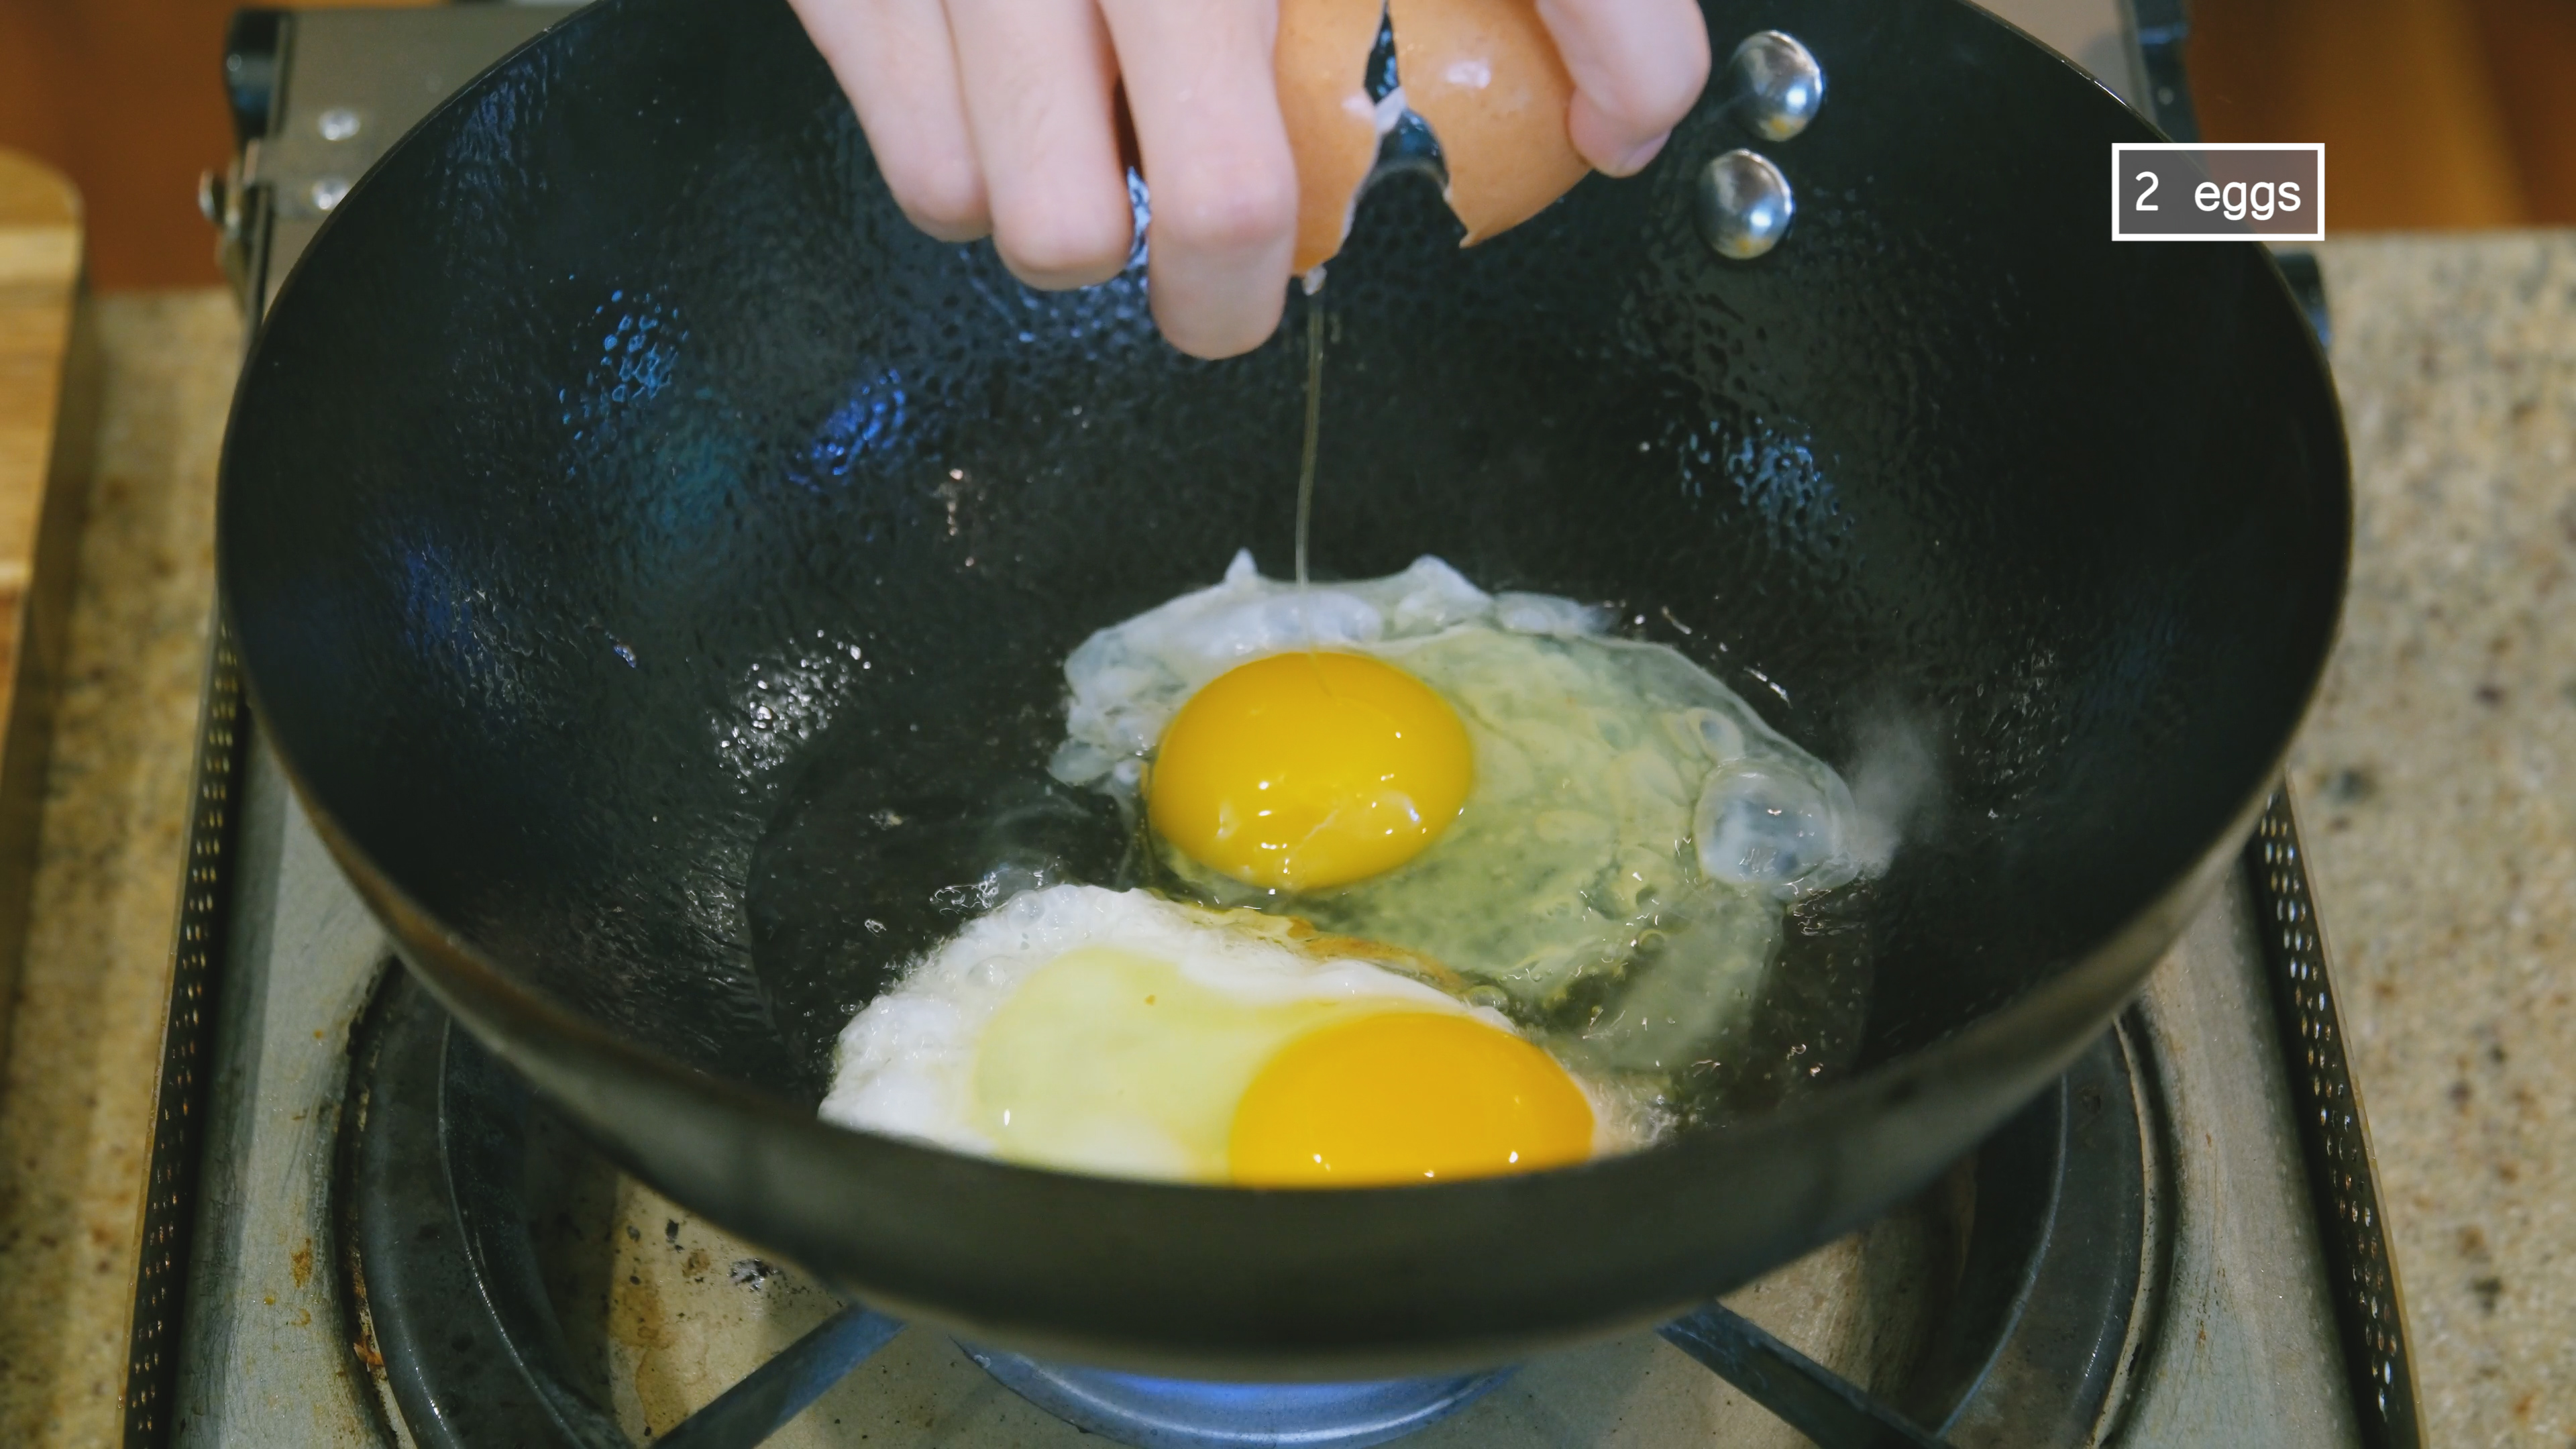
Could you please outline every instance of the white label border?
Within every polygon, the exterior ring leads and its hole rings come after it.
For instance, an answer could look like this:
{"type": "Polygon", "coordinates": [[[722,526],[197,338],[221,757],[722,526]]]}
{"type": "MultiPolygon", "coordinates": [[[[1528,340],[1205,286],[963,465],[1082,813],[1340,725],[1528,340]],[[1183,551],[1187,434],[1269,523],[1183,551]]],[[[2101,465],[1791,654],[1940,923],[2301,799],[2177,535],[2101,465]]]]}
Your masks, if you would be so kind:
{"type": "Polygon", "coordinates": [[[2120,243],[2233,241],[2267,243],[2290,242],[2320,242],[2324,240],[2325,172],[2324,143],[2201,143],[2163,142],[2155,143],[2113,143],[2111,161],[2111,183],[2112,241],[2120,243]],[[2315,231],[2303,234],[2281,233],[2248,233],[2128,235],[2121,232],[2121,183],[2124,155],[2134,152],[2217,151],[2284,151],[2307,150],[2317,154],[2316,214],[2320,219],[2315,231]]]}

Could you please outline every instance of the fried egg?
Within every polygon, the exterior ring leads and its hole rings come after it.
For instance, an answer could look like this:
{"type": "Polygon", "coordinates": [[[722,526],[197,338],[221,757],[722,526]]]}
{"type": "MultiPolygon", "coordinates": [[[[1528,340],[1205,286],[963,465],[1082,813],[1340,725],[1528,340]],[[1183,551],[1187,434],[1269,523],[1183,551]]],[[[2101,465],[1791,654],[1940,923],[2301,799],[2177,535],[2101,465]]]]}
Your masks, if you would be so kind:
{"type": "Polygon", "coordinates": [[[1244,552],[1217,584],[1095,633],[1068,658],[1068,734],[1050,766],[1058,778],[1140,802],[1159,842],[1167,889],[1212,906],[1271,909],[1432,958],[1590,1070],[1670,1076],[1746,1015],[1796,900],[1855,879],[1856,807],[1835,771],[1769,727],[1735,692],[1674,649],[1611,636],[1605,611],[1548,595],[1484,592],[1434,557],[1387,578],[1305,588],[1264,579],[1244,552]]]}
{"type": "Polygon", "coordinates": [[[1033,1165],[1113,1176],[1248,1185],[1329,1187],[1448,1180],[1569,1164],[1640,1141],[1642,1132],[1616,1093],[1579,1079],[1495,1012],[1469,1005],[1424,979],[1434,970],[1371,943],[1322,937],[1283,917],[1185,906],[1142,892],[1063,884],[1022,894],[969,924],[850,1021],[837,1042],[835,1079],[819,1113],[827,1121],[1033,1165]]]}

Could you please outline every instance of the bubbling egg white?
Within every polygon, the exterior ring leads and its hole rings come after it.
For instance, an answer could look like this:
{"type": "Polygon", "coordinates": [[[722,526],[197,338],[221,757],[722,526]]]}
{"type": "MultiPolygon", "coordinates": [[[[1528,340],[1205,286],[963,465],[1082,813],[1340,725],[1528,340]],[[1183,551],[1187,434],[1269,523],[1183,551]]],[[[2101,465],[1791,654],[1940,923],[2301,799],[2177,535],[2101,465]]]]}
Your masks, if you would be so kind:
{"type": "Polygon", "coordinates": [[[1067,884],[1024,893],[969,924],[850,1021],[837,1042],[835,1079],[819,1113],[825,1121],[1044,1167],[1132,1178],[1263,1185],[1333,1186],[1448,1179],[1561,1165],[1643,1143],[1642,1112],[1614,1089],[1578,1078],[1493,1011],[1470,1006],[1420,977],[1426,968],[1370,943],[1317,936],[1284,917],[1190,907],[1139,892],[1067,884]]]}
{"type": "Polygon", "coordinates": [[[1386,578],[1307,587],[1261,578],[1245,551],[1218,583],[1095,633],[1067,659],[1068,735],[1051,762],[1056,777],[1146,805],[1175,888],[1206,904],[1286,910],[1329,931],[1395,943],[1490,989],[1565,1056],[1593,1070],[1669,1079],[1746,1016],[1794,901],[1856,879],[1857,807],[1836,772],[1774,730],[1717,678],[1668,646],[1610,637],[1607,612],[1551,595],[1483,592],[1435,557],[1386,578]],[[1261,708],[1298,720],[1306,754],[1350,754],[1338,778],[1362,782],[1347,814],[1365,822],[1390,818],[1426,798],[1455,816],[1424,820],[1395,852],[1333,852],[1379,863],[1369,870],[1281,871],[1215,837],[1254,808],[1227,801],[1219,828],[1171,829],[1159,793],[1166,772],[1185,776],[1198,794],[1208,754],[1194,717],[1266,668],[1274,697],[1229,709],[1254,723],[1261,708]],[[1443,772],[1396,755],[1382,736],[1402,733],[1408,746],[1441,732],[1421,709],[1347,745],[1323,738],[1336,725],[1275,690],[1350,657],[1403,673],[1440,702],[1464,739],[1463,795],[1396,787],[1443,772]]]}

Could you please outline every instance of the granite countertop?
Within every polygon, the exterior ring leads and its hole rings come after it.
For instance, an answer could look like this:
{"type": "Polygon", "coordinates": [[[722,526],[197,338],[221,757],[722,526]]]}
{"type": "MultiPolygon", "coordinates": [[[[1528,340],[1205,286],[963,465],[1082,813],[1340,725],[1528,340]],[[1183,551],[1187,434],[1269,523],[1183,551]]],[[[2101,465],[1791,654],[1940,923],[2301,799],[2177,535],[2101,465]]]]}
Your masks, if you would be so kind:
{"type": "Polygon", "coordinates": [[[2432,1443],[2576,1446],[2576,965],[2576,233],[2338,241],[2322,251],[2335,335],[2331,351],[2354,456],[2357,509],[2353,574],[2341,638],[2319,699],[2291,757],[2315,888],[2375,1151],[2432,1443]]]}
{"type": "MultiPolygon", "coordinates": [[[[2337,333],[2332,351],[2353,442],[2358,510],[2353,585],[2338,653],[2292,762],[2400,1271],[2432,1443],[2576,1443],[2576,846],[2576,232],[2338,241],[2322,249],[2337,333]]],[[[179,879],[187,781],[211,588],[212,476],[241,333],[228,297],[210,292],[101,298],[106,395],[27,958],[0,1093],[0,1421],[0,1443],[35,1449],[115,1439],[146,1132],[179,879]]]]}
{"type": "Polygon", "coordinates": [[[34,1449],[116,1442],[151,1107],[168,986],[200,685],[212,604],[213,475],[242,336],[229,295],[209,292],[109,297],[96,302],[103,370],[100,419],[22,973],[0,1091],[0,1445],[34,1449]]]}

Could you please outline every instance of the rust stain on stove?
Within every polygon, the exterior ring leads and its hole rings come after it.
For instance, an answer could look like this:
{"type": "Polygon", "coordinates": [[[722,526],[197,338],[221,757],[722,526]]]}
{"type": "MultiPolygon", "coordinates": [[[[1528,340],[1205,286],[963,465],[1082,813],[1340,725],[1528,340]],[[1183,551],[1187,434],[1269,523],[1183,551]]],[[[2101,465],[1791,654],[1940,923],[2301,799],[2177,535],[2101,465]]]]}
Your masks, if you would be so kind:
{"type": "Polygon", "coordinates": [[[667,1335],[663,1308],[657,1284],[637,1273],[630,1272],[612,1280],[609,1327],[612,1336],[630,1348],[647,1351],[667,1345],[667,1335]]]}
{"type": "Polygon", "coordinates": [[[314,1252],[312,1240],[308,1237],[290,1254],[290,1271],[295,1288],[302,1289],[307,1285],[312,1275],[314,1252]]]}
{"type": "Polygon", "coordinates": [[[645,1262],[640,1254],[629,1254],[622,1265],[626,1271],[611,1276],[609,1331],[614,1339],[632,1351],[631,1384],[649,1432],[664,1430],[686,1418],[694,1407],[671,1360],[673,1347],[669,1319],[656,1274],[656,1265],[645,1262]]]}

